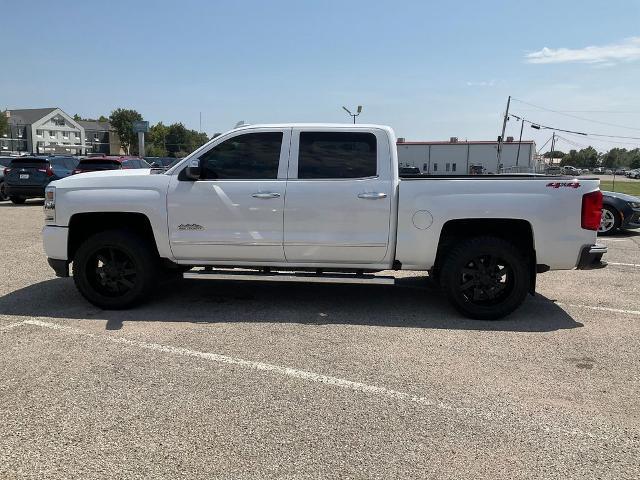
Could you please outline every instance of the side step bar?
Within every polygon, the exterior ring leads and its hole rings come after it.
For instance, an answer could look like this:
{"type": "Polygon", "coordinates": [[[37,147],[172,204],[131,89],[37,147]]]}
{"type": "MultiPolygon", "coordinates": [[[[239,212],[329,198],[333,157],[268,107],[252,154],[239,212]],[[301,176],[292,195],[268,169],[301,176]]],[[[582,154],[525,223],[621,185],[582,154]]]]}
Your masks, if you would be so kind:
{"type": "Polygon", "coordinates": [[[350,273],[324,273],[320,274],[304,272],[275,272],[263,273],[253,270],[203,270],[186,271],[182,276],[186,279],[211,280],[263,281],[290,282],[331,283],[368,284],[395,284],[395,278],[391,276],[378,276],[370,274],[364,274],[358,275],[350,273]]]}

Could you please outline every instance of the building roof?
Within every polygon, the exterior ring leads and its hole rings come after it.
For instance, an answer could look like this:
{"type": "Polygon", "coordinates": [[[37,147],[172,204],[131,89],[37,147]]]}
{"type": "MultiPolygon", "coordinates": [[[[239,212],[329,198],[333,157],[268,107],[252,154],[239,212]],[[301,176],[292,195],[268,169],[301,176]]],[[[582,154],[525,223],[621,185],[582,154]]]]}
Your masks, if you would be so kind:
{"type": "Polygon", "coordinates": [[[84,129],[93,130],[104,130],[106,131],[111,129],[110,122],[103,122],[95,120],[79,120],[77,121],[84,129]]]}
{"type": "MultiPolygon", "coordinates": [[[[447,141],[404,141],[402,142],[398,141],[396,145],[456,145],[479,144],[497,144],[497,141],[459,141],[455,142],[447,141]]],[[[535,144],[534,140],[522,140],[521,143],[524,144],[535,144]]],[[[503,142],[502,145],[515,144],[520,143],[516,140],[510,142],[503,142]]]]}
{"type": "Polygon", "coordinates": [[[10,124],[31,124],[39,120],[53,111],[57,109],[56,107],[52,107],[48,108],[28,109],[21,109],[9,110],[10,116],[8,119],[10,124]]]}

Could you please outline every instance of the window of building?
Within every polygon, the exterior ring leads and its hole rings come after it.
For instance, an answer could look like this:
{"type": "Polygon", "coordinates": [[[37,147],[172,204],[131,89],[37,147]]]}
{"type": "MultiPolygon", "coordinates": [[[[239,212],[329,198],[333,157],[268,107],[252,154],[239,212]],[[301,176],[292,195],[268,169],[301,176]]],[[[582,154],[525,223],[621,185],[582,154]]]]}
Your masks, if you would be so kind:
{"type": "Polygon", "coordinates": [[[456,162],[455,164],[454,162],[452,165],[452,171],[455,172],[456,172],[457,166],[456,162]]]}
{"type": "Polygon", "coordinates": [[[42,137],[44,133],[44,131],[42,130],[38,130],[36,131],[37,137],[42,137]]]}
{"type": "Polygon", "coordinates": [[[68,139],[69,137],[69,132],[67,131],[63,131],[62,133],[63,139],[68,139]]]}
{"type": "Polygon", "coordinates": [[[428,165],[429,164],[425,163],[423,165],[423,171],[427,171],[428,169],[428,165]]]}
{"type": "Polygon", "coordinates": [[[51,130],[50,129],[49,134],[50,138],[56,138],[56,132],[51,130]]]}
{"type": "Polygon", "coordinates": [[[377,172],[377,152],[376,137],[372,133],[356,132],[301,132],[300,137],[300,143],[298,161],[298,178],[307,179],[365,178],[375,176],[377,172]]]}
{"type": "Polygon", "coordinates": [[[231,138],[215,146],[200,157],[202,173],[201,178],[206,179],[276,179],[277,175],[283,135],[281,132],[261,132],[239,135],[231,138]]]}
{"type": "Polygon", "coordinates": [[[446,171],[449,172],[450,170],[450,163],[446,163],[446,171]]]}
{"type": "Polygon", "coordinates": [[[433,170],[434,172],[438,170],[438,165],[439,164],[435,163],[433,165],[433,170]]]}

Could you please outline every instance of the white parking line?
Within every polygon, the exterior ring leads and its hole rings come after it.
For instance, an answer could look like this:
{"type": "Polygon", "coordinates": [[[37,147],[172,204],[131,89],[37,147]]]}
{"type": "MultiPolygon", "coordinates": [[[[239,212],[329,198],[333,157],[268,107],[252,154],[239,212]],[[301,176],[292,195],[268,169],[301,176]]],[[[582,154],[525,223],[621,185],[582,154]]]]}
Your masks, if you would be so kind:
{"type": "Polygon", "coordinates": [[[17,322],[8,324],[1,326],[0,327],[0,331],[4,331],[9,330],[16,327],[20,326],[24,324],[24,321],[19,321],[21,322],[17,322]]]}
{"type": "Polygon", "coordinates": [[[563,307],[569,307],[589,309],[591,310],[608,312],[613,313],[617,313],[633,315],[640,315],[640,311],[632,310],[619,309],[606,307],[593,306],[577,304],[568,304],[560,302],[555,302],[556,305],[563,307]]]}
{"type": "Polygon", "coordinates": [[[519,424],[520,428],[539,430],[549,433],[578,437],[586,437],[597,440],[610,442],[616,439],[610,435],[600,433],[596,434],[573,427],[573,423],[570,418],[560,424],[544,424],[537,419],[533,420],[516,412],[510,412],[506,409],[487,408],[483,410],[473,407],[461,407],[400,391],[303,370],[212,353],[192,350],[181,347],[177,347],[93,333],[53,323],[36,320],[24,320],[24,324],[51,329],[140,348],[182,356],[193,357],[254,370],[265,371],[289,377],[330,385],[341,388],[418,404],[452,412],[465,416],[471,416],[493,422],[500,420],[513,424],[519,424]]]}
{"type": "Polygon", "coordinates": [[[606,263],[609,265],[623,266],[640,267],[640,264],[626,263],[613,262],[607,261],[606,263]]]}

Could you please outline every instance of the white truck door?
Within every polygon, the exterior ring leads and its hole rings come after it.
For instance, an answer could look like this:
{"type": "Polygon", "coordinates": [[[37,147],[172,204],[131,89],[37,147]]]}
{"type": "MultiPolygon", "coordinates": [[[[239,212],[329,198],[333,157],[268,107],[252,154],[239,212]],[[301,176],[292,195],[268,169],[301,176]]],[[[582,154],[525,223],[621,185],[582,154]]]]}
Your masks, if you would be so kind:
{"type": "Polygon", "coordinates": [[[167,200],[169,239],[172,251],[176,259],[187,260],[262,262],[284,262],[283,241],[283,212],[291,129],[262,129],[236,131],[224,136],[209,149],[200,154],[201,178],[195,181],[187,179],[183,174],[174,175],[170,183],[167,200]]]}
{"type": "Polygon", "coordinates": [[[284,220],[284,250],[287,261],[293,263],[379,263],[385,258],[389,243],[392,190],[390,148],[387,132],[373,128],[356,128],[352,130],[324,128],[320,130],[305,127],[293,129],[292,136],[284,220]]]}

